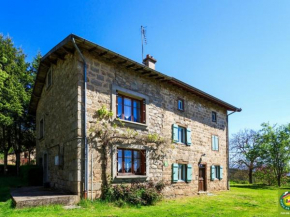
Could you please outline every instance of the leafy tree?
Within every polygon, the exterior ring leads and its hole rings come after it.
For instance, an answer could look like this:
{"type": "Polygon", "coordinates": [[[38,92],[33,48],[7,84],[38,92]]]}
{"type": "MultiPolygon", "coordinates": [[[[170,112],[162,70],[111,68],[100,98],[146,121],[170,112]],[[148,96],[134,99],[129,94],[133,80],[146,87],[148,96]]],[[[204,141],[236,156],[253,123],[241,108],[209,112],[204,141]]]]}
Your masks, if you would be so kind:
{"type": "Polygon", "coordinates": [[[253,171],[261,165],[262,160],[260,156],[262,151],[261,149],[262,147],[259,142],[258,138],[258,134],[254,130],[250,130],[246,129],[242,131],[241,131],[236,134],[233,135],[230,143],[231,153],[231,161],[232,167],[236,167],[240,169],[247,169],[248,173],[249,183],[253,183],[253,171]]]}
{"type": "Polygon", "coordinates": [[[289,169],[290,151],[290,124],[286,125],[278,126],[277,125],[271,126],[267,123],[263,123],[259,138],[260,142],[263,146],[263,151],[264,149],[263,156],[265,165],[272,168],[277,182],[278,186],[281,186],[283,176],[287,173],[289,169]]]}
{"type": "Polygon", "coordinates": [[[10,37],[5,37],[0,34],[0,131],[1,129],[0,138],[0,148],[4,153],[4,172],[6,172],[7,160],[7,155],[10,148],[13,147],[16,158],[17,171],[19,174],[20,158],[20,154],[25,147],[23,146],[29,141],[35,144],[35,141],[31,140],[34,129],[34,118],[28,114],[28,109],[33,85],[36,74],[41,56],[39,52],[31,64],[25,63],[25,55],[21,49],[15,47],[10,37]]]}
{"type": "MultiPolygon", "coordinates": [[[[266,165],[256,169],[254,173],[254,177],[256,182],[262,182],[262,183],[270,186],[273,185],[277,185],[277,179],[276,179],[273,167],[266,165]]],[[[281,178],[281,182],[282,184],[286,184],[286,180],[287,178],[286,173],[284,173],[281,178]]]]}

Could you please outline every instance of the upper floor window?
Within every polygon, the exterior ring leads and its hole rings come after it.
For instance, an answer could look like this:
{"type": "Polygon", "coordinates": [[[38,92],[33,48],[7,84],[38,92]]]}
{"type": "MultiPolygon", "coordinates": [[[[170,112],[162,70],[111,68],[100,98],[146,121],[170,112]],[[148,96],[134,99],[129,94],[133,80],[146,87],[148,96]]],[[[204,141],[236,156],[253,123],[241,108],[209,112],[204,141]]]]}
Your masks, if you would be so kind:
{"type": "Polygon", "coordinates": [[[185,144],[186,142],[186,128],[178,126],[178,142],[185,144]]]}
{"type": "Polygon", "coordinates": [[[39,137],[40,139],[44,137],[44,119],[41,119],[39,123],[39,137]]]}
{"type": "Polygon", "coordinates": [[[218,151],[219,149],[219,140],[218,136],[214,135],[212,135],[212,150],[218,151]]]}
{"type": "Polygon", "coordinates": [[[184,111],[184,100],[180,99],[178,99],[178,110],[183,111],[184,111]]]}
{"type": "Polygon", "coordinates": [[[172,131],[173,137],[173,142],[182,143],[182,144],[191,145],[191,129],[176,125],[177,124],[173,124],[172,128],[173,132],[172,131]]]}
{"type": "Polygon", "coordinates": [[[47,75],[46,84],[46,88],[48,89],[52,84],[52,71],[51,67],[48,71],[47,75]]]}
{"type": "Polygon", "coordinates": [[[118,149],[117,158],[118,163],[117,164],[117,169],[118,175],[145,175],[146,173],[146,151],[144,150],[121,149],[120,149],[118,149]]]}
{"type": "Polygon", "coordinates": [[[212,114],[212,122],[217,122],[217,113],[213,111],[212,114]]]}
{"type": "Polygon", "coordinates": [[[131,121],[134,122],[145,123],[145,102],[144,100],[136,99],[126,96],[122,95],[118,95],[117,98],[117,117],[123,120],[131,121]]]}

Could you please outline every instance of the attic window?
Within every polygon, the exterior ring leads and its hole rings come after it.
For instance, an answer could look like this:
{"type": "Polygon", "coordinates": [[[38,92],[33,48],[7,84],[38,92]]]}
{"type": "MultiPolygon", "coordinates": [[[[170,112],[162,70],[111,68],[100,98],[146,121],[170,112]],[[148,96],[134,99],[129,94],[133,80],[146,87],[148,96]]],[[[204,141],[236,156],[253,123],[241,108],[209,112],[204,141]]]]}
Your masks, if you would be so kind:
{"type": "Polygon", "coordinates": [[[51,67],[48,71],[47,75],[46,86],[47,90],[52,84],[52,70],[51,67]]]}
{"type": "Polygon", "coordinates": [[[184,100],[180,99],[178,99],[178,110],[183,111],[184,111],[184,100]]]}
{"type": "Polygon", "coordinates": [[[217,122],[217,113],[213,111],[212,114],[212,122],[217,122]]]}

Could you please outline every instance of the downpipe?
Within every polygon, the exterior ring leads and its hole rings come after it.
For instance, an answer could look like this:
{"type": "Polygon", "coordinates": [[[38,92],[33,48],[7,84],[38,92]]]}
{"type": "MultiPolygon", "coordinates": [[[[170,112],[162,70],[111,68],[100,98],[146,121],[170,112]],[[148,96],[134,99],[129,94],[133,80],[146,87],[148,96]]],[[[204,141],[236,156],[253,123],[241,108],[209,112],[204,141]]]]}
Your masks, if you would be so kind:
{"type": "Polygon", "coordinates": [[[83,129],[84,127],[83,134],[84,144],[85,150],[84,149],[85,166],[84,187],[83,198],[86,199],[88,198],[88,178],[89,180],[88,173],[88,155],[89,149],[88,151],[87,132],[87,113],[86,115],[87,107],[86,101],[87,83],[87,64],[85,59],[83,55],[77,45],[74,38],[72,36],[72,41],[76,49],[81,57],[83,61],[84,67],[83,65],[84,71],[83,77],[84,81],[84,94],[83,101],[84,99],[83,106],[84,110],[83,111],[83,120],[84,118],[83,129]]]}
{"type": "Polygon", "coordinates": [[[229,177],[229,168],[230,170],[229,165],[229,116],[236,112],[241,111],[241,109],[237,110],[236,110],[228,114],[227,115],[226,122],[227,120],[227,190],[230,190],[229,177]]]}

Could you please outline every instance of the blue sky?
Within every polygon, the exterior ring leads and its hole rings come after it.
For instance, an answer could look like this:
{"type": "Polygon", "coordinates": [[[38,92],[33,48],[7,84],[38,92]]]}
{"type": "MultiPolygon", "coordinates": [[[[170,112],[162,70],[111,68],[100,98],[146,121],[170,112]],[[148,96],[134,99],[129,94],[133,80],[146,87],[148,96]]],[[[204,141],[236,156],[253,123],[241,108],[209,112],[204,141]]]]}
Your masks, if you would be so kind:
{"type": "Polygon", "coordinates": [[[290,118],[290,72],[290,1],[279,1],[213,0],[209,1],[203,0],[174,1],[164,0],[131,1],[123,0],[110,1],[90,0],[85,1],[61,0],[55,1],[11,0],[1,2],[0,25],[0,31],[5,35],[9,34],[13,39],[16,46],[21,46],[27,56],[29,62],[39,50],[43,55],[69,34],[73,33],[139,62],[141,62],[141,48],[140,25],[147,26],[147,34],[148,44],[145,48],[145,53],[151,53],[158,61],[156,67],[158,71],[177,78],[221,99],[243,109],[242,112],[230,116],[230,134],[235,133],[244,128],[259,129],[262,122],[282,124],[288,123],[290,118]]]}

